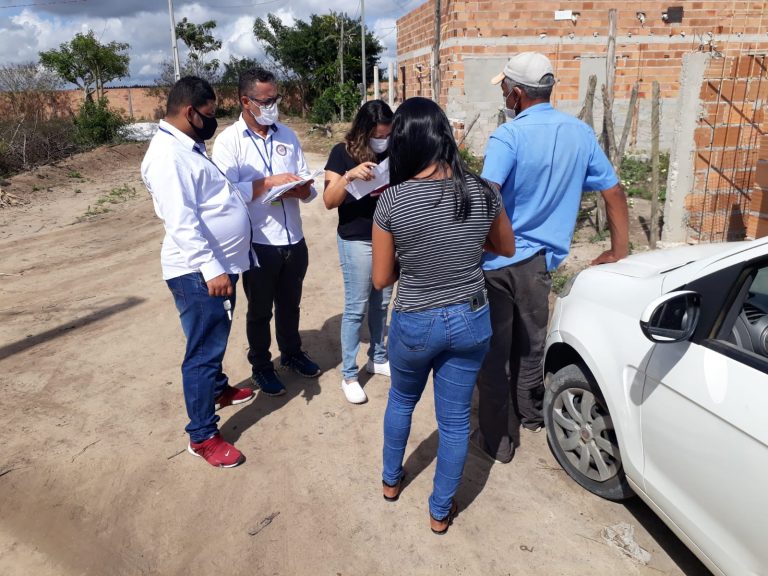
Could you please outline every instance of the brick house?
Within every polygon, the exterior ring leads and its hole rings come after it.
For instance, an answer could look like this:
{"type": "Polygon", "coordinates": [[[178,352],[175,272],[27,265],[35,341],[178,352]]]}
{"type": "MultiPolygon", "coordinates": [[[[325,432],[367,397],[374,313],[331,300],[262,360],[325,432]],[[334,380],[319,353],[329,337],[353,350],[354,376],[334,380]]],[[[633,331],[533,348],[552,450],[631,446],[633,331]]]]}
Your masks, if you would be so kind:
{"type": "Polygon", "coordinates": [[[562,110],[576,115],[582,106],[590,74],[599,78],[595,103],[595,127],[602,124],[601,84],[605,83],[609,9],[618,8],[614,112],[617,134],[623,129],[632,86],[637,82],[639,89],[638,110],[630,132],[629,149],[642,152],[650,149],[650,98],[652,81],[661,83],[661,149],[671,151],[670,188],[665,214],[672,214],[669,204],[681,207],[674,223],[665,218],[665,238],[677,241],[755,236],[756,224],[748,225],[758,138],[765,130],[764,111],[768,88],[765,59],[768,48],[768,3],[748,0],[672,1],[642,0],[628,4],[604,0],[583,1],[441,0],[439,50],[435,51],[436,0],[429,0],[398,20],[397,63],[398,98],[418,95],[433,98],[433,82],[439,70],[439,101],[460,133],[474,123],[465,143],[478,155],[496,125],[502,98],[499,88],[488,83],[512,54],[522,51],[540,51],[552,60],[558,82],[553,95],[553,104],[562,110]],[[696,58],[695,74],[687,74],[683,63],[693,54],[696,58]],[[706,219],[701,212],[702,205],[709,211],[706,219]],[[681,133],[681,126],[687,126],[690,131],[681,133]],[[687,197],[696,196],[698,204],[687,197]]]}

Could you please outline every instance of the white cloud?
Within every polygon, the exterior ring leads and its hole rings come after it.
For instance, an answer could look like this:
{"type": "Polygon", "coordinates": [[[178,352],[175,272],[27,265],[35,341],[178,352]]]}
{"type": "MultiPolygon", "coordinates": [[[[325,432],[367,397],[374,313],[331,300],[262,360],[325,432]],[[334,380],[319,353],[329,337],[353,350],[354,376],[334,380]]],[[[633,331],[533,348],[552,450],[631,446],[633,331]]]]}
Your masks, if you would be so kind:
{"type": "MultiPolygon", "coordinates": [[[[159,10],[157,0],[122,0],[113,2],[94,2],[41,6],[37,11],[26,9],[0,20],[0,62],[8,64],[38,61],[40,51],[52,49],[69,40],[78,32],[93,30],[102,42],[118,41],[130,43],[131,77],[123,82],[150,84],[159,75],[161,63],[170,57],[170,22],[165,1],[159,10]]],[[[230,56],[264,59],[263,49],[252,33],[254,19],[272,13],[287,25],[293,25],[297,19],[308,20],[311,14],[324,14],[332,10],[345,13],[352,18],[360,18],[360,0],[341,0],[330,6],[326,0],[281,0],[265,4],[263,0],[223,0],[219,2],[187,2],[176,0],[174,10],[177,23],[185,16],[192,22],[199,23],[213,19],[218,23],[213,35],[222,41],[222,48],[211,56],[227,62],[230,56]]],[[[420,0],[394,0],[394,7],[392,0],[367,0],[365,7],[366,22],[370,31],[377,35],[385,48],[382,57],[382,65],[396,57],[396,18],[404,13],[401,5],[411,9],[420,0]]],[[[179,41],[180,55],[184,57],[186,47],[179,41]]]]}

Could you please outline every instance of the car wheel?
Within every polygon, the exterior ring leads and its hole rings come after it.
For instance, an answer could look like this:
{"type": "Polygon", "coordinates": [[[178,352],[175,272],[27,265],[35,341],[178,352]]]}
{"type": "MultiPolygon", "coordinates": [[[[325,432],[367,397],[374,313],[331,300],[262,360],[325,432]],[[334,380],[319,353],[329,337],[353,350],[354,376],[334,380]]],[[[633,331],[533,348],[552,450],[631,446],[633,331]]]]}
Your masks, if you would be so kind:
{"type": "Polygon", "coordinates": [[[611,417],[599,389],[591,378],[577,365],[570,365],[561,369],[552,376],[544,396],[544,417],[549,446],[558,463],[580,485],[596,495],[611,500],[623,500],[634,495],[625,478],[616,436],[611,417]]]}

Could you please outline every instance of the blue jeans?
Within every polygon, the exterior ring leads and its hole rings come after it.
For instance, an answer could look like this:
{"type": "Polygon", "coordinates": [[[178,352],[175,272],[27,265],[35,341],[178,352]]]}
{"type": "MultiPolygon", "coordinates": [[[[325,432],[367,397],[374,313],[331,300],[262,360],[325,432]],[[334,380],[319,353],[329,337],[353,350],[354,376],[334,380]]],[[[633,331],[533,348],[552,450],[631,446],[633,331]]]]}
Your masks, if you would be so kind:
{"type": "MultiPolygon", "coordinates": [[[[182,367],[183,391],[189,422],[185,429],[192,442],[202,442],[216,433],[219,418],[215,413],[215,398],[223,392],[229,381],[221,368],[231,327],[231,322],[224,307],[225,297],[211,297],[201,273],[191,273],[165,281],[174,298],[186,339],[186,349],[182,367]]],[[[229,275],[233,288],[233,294],[229,298],[234,312],[237,275],[229,275]]]]}
{"type": "Polygon", "coordinates": [[[429,372],[433,370],[435,409],[439,433],[436,471],[433,482],[433,491],[429,499],[429,509],[433,517],[442,519],[449,513],[453,497],[460,483],[467,454],[470,427],[469,423],[471,400],[477,374],[488,349],[492,331],[488,304],[474,312],[468,303],[414,312],[393,312],[389,340],[389,356],[391,372],[391,387],[384,419],[383,480],[390,485],[397,484],[402,474],[402,463],[410,429],[413,411],[425,387],[429,372]]]}
{"type": "Polygon", "coordinates": [[[342,376],[348,380],[357,379],[358,368],[357,356],[360,345],[360,330],[367,307],[370,338],[368,357],[377,363],[387,362],[387,351],[384,341],[387,313],[393,287],[388,287],[380,291],[375,289],[372,284],[372,261],[371,242],[359,240],[345,240],[337,236],[338,251],[343,275],[345,301],[341,324],[342,376]]]}

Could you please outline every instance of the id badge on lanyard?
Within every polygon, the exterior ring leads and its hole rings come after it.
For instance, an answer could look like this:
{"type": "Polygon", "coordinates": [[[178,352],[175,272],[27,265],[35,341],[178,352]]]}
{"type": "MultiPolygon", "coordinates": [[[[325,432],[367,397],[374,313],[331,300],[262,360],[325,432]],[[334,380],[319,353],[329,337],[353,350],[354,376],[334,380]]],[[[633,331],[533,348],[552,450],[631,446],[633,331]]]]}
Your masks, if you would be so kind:
{"type": "MultiPolygon", "coordinates": [[[[267,149],[266,140],[254,137],[250,129],[248,129],[248,134],[252,141],[263,163],[268,172],[269,177],[273,175],[272,165],[274,140],[270,137],[269,142],[269,149],[267,149]],[[264,147],[264,152],[263,154],[257,142],[261,141],[264,147]]],[[[278,206],[282,205],[282,199],[278,199],[270,202],[270,206],[278,206]]]]}

